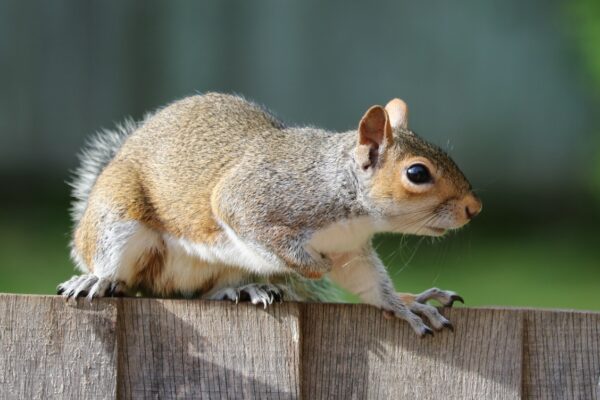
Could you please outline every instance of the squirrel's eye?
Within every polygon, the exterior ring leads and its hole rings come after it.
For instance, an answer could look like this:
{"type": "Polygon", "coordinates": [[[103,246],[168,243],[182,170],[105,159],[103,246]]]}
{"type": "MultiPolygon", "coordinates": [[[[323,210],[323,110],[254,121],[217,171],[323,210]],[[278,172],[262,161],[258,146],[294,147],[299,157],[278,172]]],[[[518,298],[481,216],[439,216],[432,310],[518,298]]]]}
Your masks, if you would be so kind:
{"type": "Polygon", "coordinates": [[[431,176],[429,171],[425,165],[421,164],[412,164],[406,171],[406,176],[412,183],[416,184],[420,184],[429,183],[431,180],[431,176]]]}

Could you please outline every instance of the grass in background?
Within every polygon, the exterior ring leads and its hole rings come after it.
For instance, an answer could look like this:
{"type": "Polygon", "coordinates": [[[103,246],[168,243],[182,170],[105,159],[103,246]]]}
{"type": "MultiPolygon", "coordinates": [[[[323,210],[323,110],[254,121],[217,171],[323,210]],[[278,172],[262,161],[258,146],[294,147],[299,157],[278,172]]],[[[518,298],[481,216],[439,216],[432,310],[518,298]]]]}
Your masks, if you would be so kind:
{"type": "Polygon", "coordinates": [[[600,253],[595,233],[584,230],[567,230],[563,226],[533,230],[515,229],[514,234],[497,236],[489,232],[467,228],[446,239],[432,242],[428,238],[422,241],[411,239],[405,247],[401,249],[399,240],[387,237],[378,240],[379,251],[390,270],[398,291],[419,292],[433,286],[456,291],[463,295],[468,306],[485,306],[490,305],[600,310],[600,253]]]}
{"type": "Polygon", "coordinates": [[[36,208],[28,209],[26,213],[21,211],[11,212],[4,209],[0,218],[1,223],[0,228],[0,292],[44,294],[55,294],[56,285],[74,274],[74,268],[69,259],[68,248],[70,226],[65,206],[64,213],[60,213],[55,210],[44,208],[36,208]]]}

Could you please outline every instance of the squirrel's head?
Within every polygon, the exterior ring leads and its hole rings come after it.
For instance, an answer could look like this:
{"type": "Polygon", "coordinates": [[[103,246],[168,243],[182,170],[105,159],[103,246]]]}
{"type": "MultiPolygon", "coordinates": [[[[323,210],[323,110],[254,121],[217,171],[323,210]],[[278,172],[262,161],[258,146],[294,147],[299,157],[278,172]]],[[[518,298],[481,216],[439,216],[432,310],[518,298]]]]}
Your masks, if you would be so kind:
{"type": "Polygon", "coordinates": [[[467,223],[481,211],[482,203],[473,192],[470,184],[453,160],[442,150],[428,143],[408,129],[408,110],[406,105],[401,99],[393,99],[385,107],[373,106],[367,111],[359,123],[357,144],[354,155],[362,175],[367,182],[368,196],[373,206],[390,225],[389,230],[394,232],[412,234],[438,236],[444,234],[447,230],[459,228],[467,223]]]}

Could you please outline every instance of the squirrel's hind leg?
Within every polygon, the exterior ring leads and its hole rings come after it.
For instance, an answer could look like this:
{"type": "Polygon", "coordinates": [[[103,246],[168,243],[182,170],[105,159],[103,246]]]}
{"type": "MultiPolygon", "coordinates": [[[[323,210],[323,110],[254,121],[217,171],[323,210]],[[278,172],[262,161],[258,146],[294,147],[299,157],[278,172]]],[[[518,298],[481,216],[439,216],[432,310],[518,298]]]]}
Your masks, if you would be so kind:
{"type": "MultiPolygon", "coordinates": [[[[83,237],[78,244],[73,244],[73,253],[77,256],[79,268],[89,272],[80,276],[74,276],[69,280],[59,285],[57,289],[58,293],[67,298],[85,296],[90,300],[96,297],[116,297],[130,294],[130,288],[137,288],[148,283],[155,283],[153,277],[159,274],[162,267],[159,262],[163,257],[155,257],[162,252],[162,242],[157,233],[146,227],[138,221],[127,221],[111,220],[112,217],[104,216],[101,223],[94,223],[93,228],[83,233],[79,232],[83,237]]],[[[80,230],[85,231],[87,221],[83,220],[84,225],[80,226],[80,230]]]]}
{"type": "Polygon", "coordinates": [[[126,294],[132,289],[146,289],[161,294],[165,289],[165,282],[161,279],[164,265],[164,243],[159,233],[139,221],[118,219],[116,213],[101,216],[100,223],[96,220],[90,222],[83,219],[76,233],[84,236],[75,241],[73,252],[80,254],[82,260],[86,261],[86,268],[90,273],[72,278],[58,287],[59,293],[68,298],[86,295],[89,300],[96,297],[116,296],[126,294]],[[92,224],[92,228],[86,227],[87,223],[92,224]],[[85,246],[91,242],[94,246],[85,246]]]}
{"type": "Polygon", "coordinates": [[[58,287],[59,292],[68,298],[86,295],[90,300],[95,297],[112,296],[129,292],[127,290],[148,289],[158,293],[163,291],[165,284],[160,278],[164,264],[165,246],[161,234],[139,219],[139,205],[144,203],[135,197],[136,191],[131,188],[127,189],[120,181],[103,180],[101,175],[94,193],[90,197],[85,211],[75,230],[72,245],[72,257],[80,269],[88,274],[73,278],[58,287]],[[120,183],[122,190],[116,194],[104,189],[111,183],[113,187],[120,183]]]}

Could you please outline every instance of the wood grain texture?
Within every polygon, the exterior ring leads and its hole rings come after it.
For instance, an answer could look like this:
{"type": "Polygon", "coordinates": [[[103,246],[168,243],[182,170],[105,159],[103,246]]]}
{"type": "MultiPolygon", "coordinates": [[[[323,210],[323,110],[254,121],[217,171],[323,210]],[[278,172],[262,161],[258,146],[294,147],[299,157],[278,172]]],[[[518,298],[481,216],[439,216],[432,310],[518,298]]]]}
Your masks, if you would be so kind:
{"type": "Polygon", "coordinates": [[[360,305],[307,305],[304,310],[302,322],[303,354],[303,394],[306,399],[362,399],[366,398],[379,399],[514,399],[519,397],[521,392],[521,343],[522,319],[516,313],[500,310],[484,310],[462,309],[444,311],[455,324],[456,333],[445,331],[438,333],[433,337],[417,338],[412,330],[402,321],[385,319],[380,311],[372,307],[360,305]]]}
{"type": "Polygon", "coordinates": [[[174,300],[140,299],[125,299],[121,304],[120,312],[121,328],[119,338],[119,398],[130,399],[230,398],[235,399],[294,399],[299,397],[300,385],[300,335],[298,306],[294,304],[284,304],[271,306],[266,310],[250,304],[234,304],[227,302],[209,302],[174,300]]]}
{"type": "Polygon", "coordinates": [[[524,364],[523,389],[524,397],[528,399],[600,399],[600,313],[564,311],[523,310],[525,318],[524,335],[524,364]]]}
{"type": "Polygon", "coordinates": [[[443,331],[432,337],[418,338],[403,321],[385,319],[380,310],[365,305],[277,303],[266,310],[252,305],[190,300],[129,299],[99,299],[91,305],[84,301],[66,303],[61,297],[0,295],[0,399],[147,399],[223,398],[234,399],[365,399],[520,399],[600,399],[600,313],[584,312],[505,309],[448,309],[443,311],[454,323],[457,332],[443,331]]]}
{"type": "Polygon", "coordinates": [[[116,394],[116,336],[117,308],[114,300],[106,300],[95,302],[91,305],[84,300],[66,303],[61,297],[37,296],[0,295],[0,399],[113,399],[116,394]]]}

